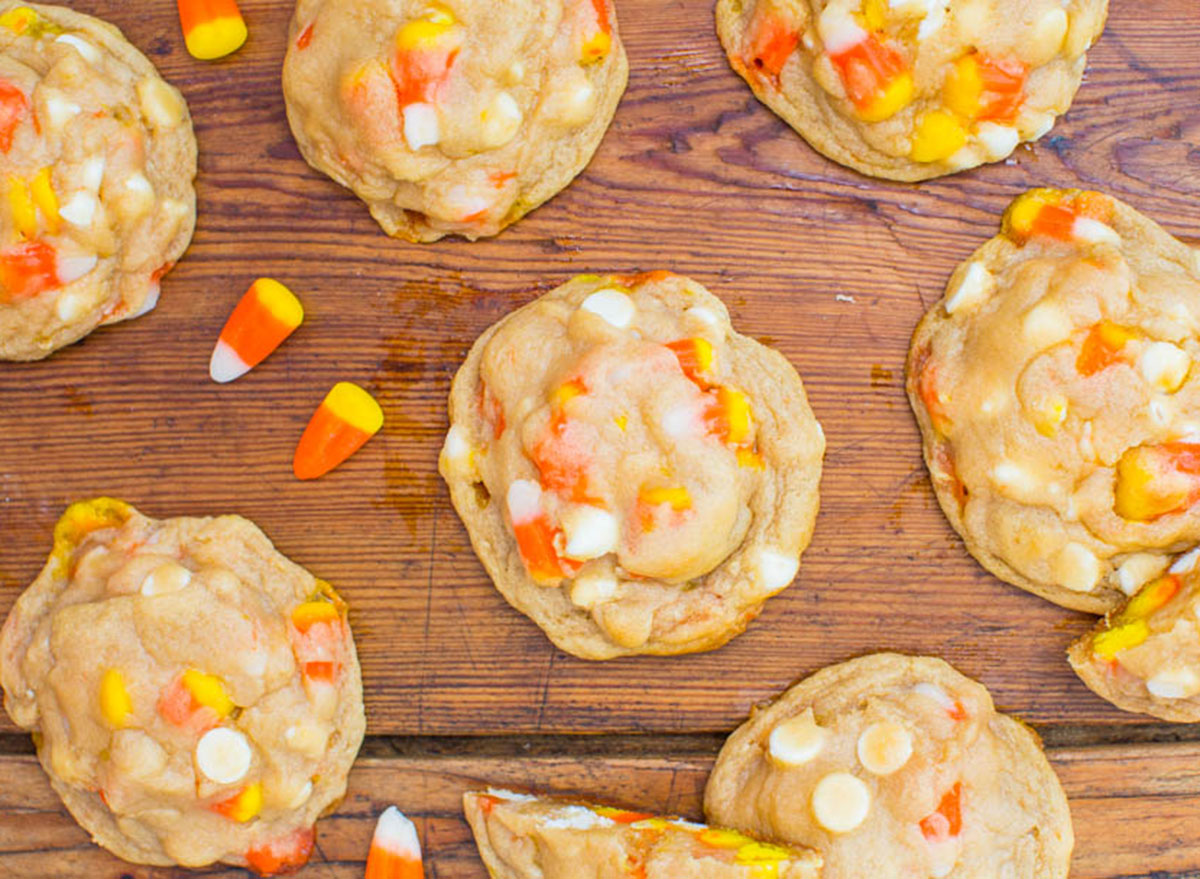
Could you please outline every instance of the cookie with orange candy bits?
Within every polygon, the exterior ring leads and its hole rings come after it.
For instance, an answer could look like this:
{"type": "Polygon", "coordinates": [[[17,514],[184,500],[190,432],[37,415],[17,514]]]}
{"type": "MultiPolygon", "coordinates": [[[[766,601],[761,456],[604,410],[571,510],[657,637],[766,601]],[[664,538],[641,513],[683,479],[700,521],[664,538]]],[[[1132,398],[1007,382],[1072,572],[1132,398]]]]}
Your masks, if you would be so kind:
{"type": "Polygon", "coordinates": [[[997,577],[1067,607],[1098,613],[1110,611],[1169,566],[1173,558],[1200,541],[1200,372],[1192,363],[1200,354],[1200,265],[1195,252],[1129,206],[1098,192],[1038,189],[1017,198],[1005,213],[1001,232],[955,270],[944,298],[927,313],[914,334],[908,361],[908,393],[924,438],[925,457],[941,507],[976,559],[997,577]]]}
{"type": "Polygon", "coordinates": [[[483,792],[467,792],[463,799],[465,815],[474,835],[481,858],[493,879],[625,879],[636,876],[660,879],[819,879],[822,858],[809,848],[770,844],[737,832],[682,820],[569,800],[528,795],[493,789],[483,792]]]}
{"type": "Polygon", "coordinates": [[[308,163],[358,194],[387,234],[412,241],[431,242],[451,234],[473,239],[494,235],[559,192],[588,164],[610,123],[627,82],[628,68],[612,0],[297,0],[282,81],[292,130],[308,163]]]}
{"type": "Polygon", "coordinates": [[[199,867],[222,861],[271,875],[304,865],[314,844],[314,821],[339,801],[365,729],[360,674],[345,605],[333,589],[281,555],[257,527],[241,517],[150,519],[123,502],[101,497],[71,505],[55,527],[53,551],[40,575],[19,598],[0,632],[0,677],[7,711],[16,724],[33,732],[41,763],[70,812],[95,841],[125,860],[137,863],[199,867]]]}
{"type": "Polygon", "coordinates": [[[534,620],[558,647],[582,658],[603,659],[632,654],[676,654],[716,648],[744,630],[768,598],[792,583],[813,530],[825,438],[808,405],[799,375],[783,356],[734,331],[724,305],[700,285],[684,277],[661,272],[634,276],[581,275],[504,318],[481,335],[452,383],[449,426],[439,466],[477,554],[508,603],[534,620]]]}
{"type": "Polygon", "coordinates": [[[187,105],[179,92],[163,80],[149,60],[105,22],[61,6],[0,2],[0,360],[37,360],[84,337],[98,326],[140,316],[156,306],[162,278],[190,243],[195,220],[196,145],[187,105]]]}
{"type": "Polygon", "coordinates": [[[1106,0],[721,0],[716,8],[718,31],[733,68],[748,82],[757,96],[819,151],[839,163],[871,176],[908,181],[928,179],[1006,158],[1020,143],[1040,139],[1069,107],[1083,77],[1087,51],[1102,32],[1107,12],[1106,0]]]}
{"type": "Polygon", "coordinates": [[[997,712],[986,689],[939,659],[880,653],[828,667],[799,682],[768,707],[759,709],[726,741],[705,789],[705,814],[710,822],[781,842],[810,846],[824,856],[823,879],[946,877],[953,879],[1066,879],[1074,839],[1067,799],[1033,732],[1018,721],[997,712]]]}
{"type": "Polygon", "coordinates": [[[1077,639],[1069,649],[1069,659],[1076,672],[1090,689],[1120,708],[1176,722],[1200,722],[1200,574],[1195,570],[1200,550],[1194,550],[1179,558],[1166,573],[1141,587],[1120,609],[1109,614],[1093,631],[1077,639]]]}

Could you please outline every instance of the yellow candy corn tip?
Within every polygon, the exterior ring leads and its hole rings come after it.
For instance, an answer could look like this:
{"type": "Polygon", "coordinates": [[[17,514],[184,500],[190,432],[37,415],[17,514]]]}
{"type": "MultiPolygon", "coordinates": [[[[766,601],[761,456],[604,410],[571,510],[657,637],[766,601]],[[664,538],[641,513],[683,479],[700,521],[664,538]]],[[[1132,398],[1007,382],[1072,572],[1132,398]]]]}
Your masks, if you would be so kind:
{"type": "Polygon", "coordinates": [[[101,679],[99,696],[101,712],[108,724],[116,730],[124,727],[128,718],[133,712],[132,701],[120,672],[115,669],[107,669],[101,679]]]}
{"type": "Polygon", "coordinates": [[[238,50],[246,41],[248,33],[244,20],[240,16],[219,18],[196,26],[185,34],[185,43],[190,54],[200,60],[215,60],[226,56],[238,50]]]}
{"type": "Polygon", "coordinates": [[[263,804],[263,791],[261,782],[255,782],[247,787],[238,795],[234,805],[229,814],[231,818],[240,823],[248,822],[261,812],[263,804]]]}
{"type": "Polygon", "coordinates": [[[259,278],[254,285],[258,299],[276,319],[288,326],[298,327],[303,321],[305,314],[301,303],[291,290],[281,283],[271,278],[259,278]]]}
{"type": "Polygon", "coordinates": [[[43,167],[35,176],[31,183],[31,192],[33,199],[46,221],[49,232],[56,235],[59,230],[60,224],[59,203],[53,187],[50,167],[43,167]]]}
{"type": "Polygon", "coordinates": [[[190,669],[184,672],[183,683],[197,703],[213,710],[221,717],[228,716],[233,710],[235,705],[228,695],[222,681],[215,676],[190,669]]]}
{"type": "Polygon", "coordinates": [[[7,28],[15,34],[19,35],[25,32],[38,18],[37,13],[28,7],[17,7],[0,15],[0,26],[7,28]]]}
{"type": "Polygon", "coordinates": [[[362,432],[373,435],[381,429],[384,419],[383,412],[377,401],[365,390],[357,385],[347,382],[339,382],[329,393],[322,404],[330,409],[334,415],[362,432]]]}

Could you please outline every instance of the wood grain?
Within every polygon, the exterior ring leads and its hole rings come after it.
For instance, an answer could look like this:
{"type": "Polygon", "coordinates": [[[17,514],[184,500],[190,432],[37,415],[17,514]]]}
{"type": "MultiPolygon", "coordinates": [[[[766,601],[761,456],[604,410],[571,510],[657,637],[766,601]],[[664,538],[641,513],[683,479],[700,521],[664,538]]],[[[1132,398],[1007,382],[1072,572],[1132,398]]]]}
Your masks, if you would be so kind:
{"type": "MultiPolygon", "coordinates": [[[[486,879],[469,831],[461,815],[460,793],[489,785],[570,795],[701,819],[700,802],[713,755],[632,754],[621,756],[473,756],[469,751],[455,756],[361,758],[352,774],[349,794],[336,813],[320,822],[316,855],[302,876],[359,879],[376,818],[387,805],[396,804],[417,823],[426,854],[426,875],[433,879],[486,879]]],[[[1077,843],[1070,876],[1076,879],[1198,879],[1200,872],[1200,754],[1199,746],[1160,746],[1051,750],[1051,757],[1070,798],[1077,843]]],[[[125,864],[94,845],[61,807],[33,757],[0,757],[0,771],[7,783],[0,788],[0,879],[45,875],[50,863],[56,879],[162,879],[197,875],[188,871],[149,868],[125,864]]],[[[246,875],[236,869],[211,869],[200,875],[232,879],[246,875]]]]}
{"type": "Polygon", "coordinates": [[[289,3],[244,0],[251,40],[234,58],[213,65],[192,61],[183,50],[173,3],[82,0],[72,5],[117,22],[188,95],[201,146],[198,231],[192,249],[166,281],[160,308],[145,319],[101,331],[43,363],[0,366],[0,615],[36,573],[48,549],[52,524],[69,500],[100,493],[117,495],[158,516],[238,512],[255,519],[288,555],[336,584],[349,599],[364,667],[370,729],[375,734],[729,731],[757,703],[822,665],[882,647],[941,655],[990,686],[1000,706],[1044,728],[1140,723],[1090,695],[1066,666],[1063,649],[1090,621],[998,583],[968,557],[934,505],[900,382],[908,335],[957,262],[992,233],[1006,201],[1030,185],[1087,185],[1108,189],[1195,242],[1200,173],[1200,23],[1192,0],[1117,2],[1072,112],[1044,141],[1003,164],[916,186],[871,181],[822,159],[756,101],[726,64],[713,31],[709,0],[620,0],[620,12],[633,70],[630,89],[593,164],[569,190],[493,241],[416,246],[386,239],[357,200],[304,165],[287,129],[278,82],[289,3]],[[664,268],[692,275],[728,302],[739,328],[781,349],[800,369],[829,440],[820,521],[796,586],[772,601],[748,633],[720,651],[693,657],[588,663],[563,655],[499,598],[474,557],[435,470],[449,380],[473,338],[498,317],[576,272],[664,268]],[[207,358],[223,320],[250,280],[273,275],[295,286],[309,311],[304,328],[265,364],[230,387],[217,387],[206,378],[207,358]],[[388,416],[384,431],[347,465],[317,483],[300,483],[289,474],[293,445],[325,390],[342,378],[362,382],[378,395],[388,416]]]}

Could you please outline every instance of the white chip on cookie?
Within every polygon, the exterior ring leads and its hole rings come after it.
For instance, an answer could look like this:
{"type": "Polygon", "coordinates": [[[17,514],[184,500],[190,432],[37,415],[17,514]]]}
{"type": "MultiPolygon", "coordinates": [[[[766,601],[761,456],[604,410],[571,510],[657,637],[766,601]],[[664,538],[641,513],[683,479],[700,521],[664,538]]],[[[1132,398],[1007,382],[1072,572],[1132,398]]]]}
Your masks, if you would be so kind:
{"type": "Polygon", "coordinates": [[[866,819],[871,807],[871,791],[862,780],[848,772],[836,772],[825,776],[817,784],[812,793],[811,804],[815,818],[822,827],[833,833],[844,834],[857,829],[866,819]]]}
{"type": "Polygon", "coordinates": [[[812,709],[808,708],[802,713],[779,725],[772,730],[767,748],[772,759],[783,766],[800,766],[812,761],[820,754],[824,746],[827,734],[816,722],[812,709]]]}
{"type": "Polygon", "coordinates": [[[224,727],[217,727],[204,734],[197,743],[195,754],[197,768],[211,781],[224,785],[237,783],[243,779],[249,771],[253,758],[251,747],[245,735],[237,730],[224,727]]]}

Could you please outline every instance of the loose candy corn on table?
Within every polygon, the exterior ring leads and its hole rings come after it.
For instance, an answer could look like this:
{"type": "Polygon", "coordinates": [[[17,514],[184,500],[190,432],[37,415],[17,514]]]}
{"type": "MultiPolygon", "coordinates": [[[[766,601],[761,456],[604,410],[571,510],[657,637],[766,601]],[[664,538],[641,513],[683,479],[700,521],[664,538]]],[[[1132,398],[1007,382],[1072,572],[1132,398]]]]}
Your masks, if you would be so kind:
{"type": "MultiPolygon", "coordinates": [[[[305,166],[288,130],[278,83],[290,3],[243,0],[249,42],[221,63],[200,63],[186,53],[173,3],[81,0],[74,6],[117,23],[189,99],[200,144],[199,223],[193,247],[166,280],[159,308],[146,318],[98,332],[41,363],[0,365],[0,616],[43,565],[56,519],[70,501],[103,493],[124,498],[154,517],[235,512],[253,518],[288,556],[335,584],[349,602],[364,671],[369,736],[342,807],[319,825],[318,849],[303,876],[359,877],[377,813],[394,803],[416,820],[427,851],[427,874],[442,879],[483,879],[458,803],[462,789],[484,783],[563,792],[697,817],[704,780],[720,741],[759,703],[815,669],[873,649],[939,654],[990,688],[999,706],[1039,729],[1071,800],[1077,834],[1074,877],[1200,877],[1200,729],[1149,722],[1099,701],[1072,674],[1063,651],[1093,621],[1001,584],[971,560],[935,505],[902,384],[909,334],[959,261],[995,232],[1002,207],[1031,185],[1099,187],[1143,210],[1188,243],[1200,245],[1200,21],[1193,0],[1116,0],[1071,113],[1041,142],[1004,163],[913,187],[871,181],[820,158],[757,101],[724,61],[707,0],[620,0],[618,8],[633,75],[614,125],[587,172],[563,194],[494,240],[415,246],[386,239],[357,199],[305,166]],[[473,339],[497,318],[579,272],[670,269],[692,276],[728,302],[738,329],[780,349],[799,368],[828,439],[821,514],[797,582],[726,648],[699,656],[589,663],[566,656],[496,594],[475,558],[436,471],[450,380],[473,339]],[[287,344],[242,380],[221,387],[208,378],[208,358],[227,315],[250,283],[262,275],[283,280],[303,299],[307,320],[287,344]],[[292,476],[292,452],[315,406],[336,381],[358,382],[383,404],[384,431],[335,473],[309,483],[292,476]]],[[[124,864],[91,844],[51,791],[28,739],[0,718],[0,877],[165,877],[187,873],[124,864]]]]}

